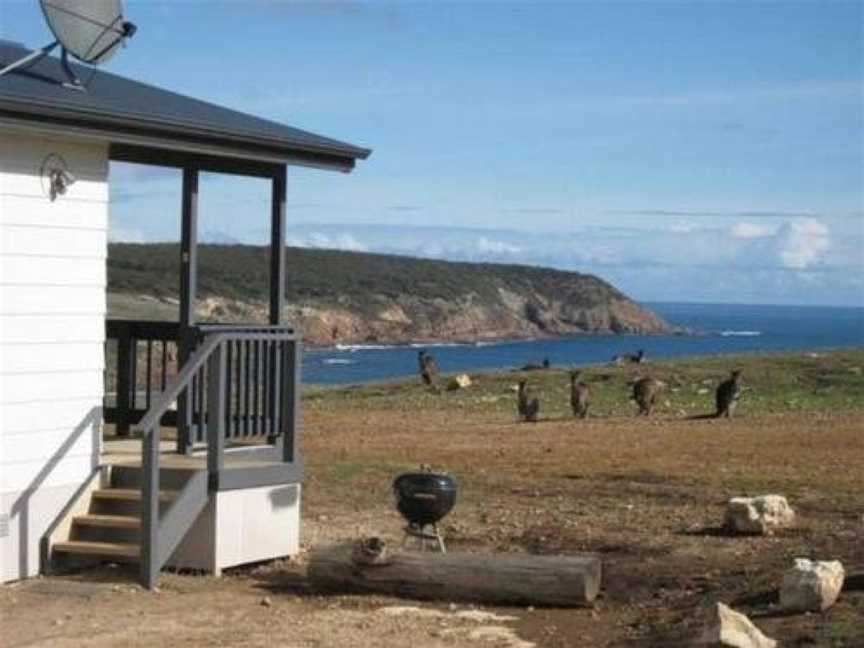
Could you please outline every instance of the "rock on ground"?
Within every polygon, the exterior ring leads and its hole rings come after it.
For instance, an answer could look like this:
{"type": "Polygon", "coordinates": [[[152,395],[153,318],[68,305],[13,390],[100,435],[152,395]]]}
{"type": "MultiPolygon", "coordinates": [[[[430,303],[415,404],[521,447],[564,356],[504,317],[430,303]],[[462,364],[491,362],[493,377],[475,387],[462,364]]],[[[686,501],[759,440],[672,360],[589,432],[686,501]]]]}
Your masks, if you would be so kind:
{"type": "Polygon", "coordinates": [[[792,526],[795,520],[795,512],[789,505],[785,497],[780,495],[766,495],[755,497],[736,497],[729,500],[727,504],[724,524],[727,529],[734,532],[756,534],[771,534],[775,530],[792,526]]]}
{"type": "Polygon", "coordinates": [[[716,625],[712,627],[704,634],[699,643],[703,645],[717,644],[733,648],[773,648],[777,647],[777,641],[767,637],[744,615],[733,610],[722,603],[717,603],[717,620],[716,625]]]}
{"type": "Polygon", "coordinates": [[[469,387],[472,383],[470,376],[467,374],[460,374],[453,377],[449,382],[447,386],[448,390],[457,390],[469,387]]]}
{"type": "Polygon", "coordinates": [[[827,609],[835,603],[842,589],[845,576],[845,572],[841,562],[837,561],[812,561],[807,559],[799,558],[794,561],[794,565],[784,574],[780,590],[780,604],[784,609],[792,611],[822,611],[827,609]]]}

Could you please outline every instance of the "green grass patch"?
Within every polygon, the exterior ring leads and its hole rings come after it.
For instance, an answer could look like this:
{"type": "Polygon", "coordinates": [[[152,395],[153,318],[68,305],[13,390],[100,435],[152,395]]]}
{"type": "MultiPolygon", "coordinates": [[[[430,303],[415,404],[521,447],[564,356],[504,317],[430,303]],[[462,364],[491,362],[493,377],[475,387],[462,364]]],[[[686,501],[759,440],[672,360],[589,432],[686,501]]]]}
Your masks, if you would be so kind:
{"type": "MultiPolygon", "coordinates": [[[[864,405],[864,347],[816,352],[760,353],[661,360],[638,366],[584,365],[582,378],[591,388],[591,415],[595,417],[618,416],[633,413],[635,407],[630,398],[632,382],[641,376],[652,376],[668,383],[656,411],[669,415],[688,416],[713,413],[715,388],[734,368],[743,370],[744,392],[739,403],[739,413],[778,412],[804,410],[850,409],[864,405]]],[[[553,369],[533,372],[483,371],[470,373],[473,383],[468,389],[432,392],[416,378],[333,387],[307,386],[304,392],[304,406],[321,411],[339,409],[407,411],[445,410],[494,415],[513,415],[515,399],[514,387],[523,377],[541,401],[542,418],[570,417],[568,371],[553,369]]],[[[444,387],[450,376],[440,376],[439,383],[444,387]]]]}

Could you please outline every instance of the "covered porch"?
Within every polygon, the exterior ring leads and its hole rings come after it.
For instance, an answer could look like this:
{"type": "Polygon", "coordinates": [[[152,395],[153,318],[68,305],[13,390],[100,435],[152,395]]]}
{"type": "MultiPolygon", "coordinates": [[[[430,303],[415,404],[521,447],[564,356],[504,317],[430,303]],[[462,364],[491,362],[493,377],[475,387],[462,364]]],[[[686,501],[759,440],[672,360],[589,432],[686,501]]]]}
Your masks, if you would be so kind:
{"type": "MultiPolygon", "coordinates": [[[[208,570],[289,554],[297,542],[302,465],[299,451],[301,337],[283,318],[286,278],[285,249],[287,168],[294,165],[348,173],[370,150],[104,72],[81,90],[69,90],[60,60],[48,56],[4,75],[0,88],[0,130],[10,143],[0,154],[0,196],[11,206],[2,223],[15,237],[15,245],[0,252],[18,278],[1,341],[15,352],[12,433],[0,430],[13,454],[3,464],[17,467],[4,495],[16,525],[14,537],[0,543],[17,557],[12,577],[32,576],[36,563],[43,572],[60,559],[123,559],[140,564],[141,583],[153,587],[164,564],[190,564],[208,570]],[[111,161],[175,168],[181,171],[179,311],[176,321],[105,320],[109,165],[111,161]],[[247,325],[197,321],[199,178],[210,172],[260,178],[269,183],[270,250],[267,321],[247,325]],[[46,172],[46,160],[57,160],[67,173],[59,190],[46,172]],[[29,434],[41,434],[39,447],[15,441],[29,434]],[[100,438],[103,427],[116,432],[107,443],[100,438]]],[[[19,60],[28,50],[14,43],[0,42],[0,61],[19,60]]]]}
{"type": "MultiPolygon", "coordinates": [[[[302,340],[297,332],[282,320],[285,302],[285,234],[287,165],[119,144],[109,146],[109,160],[174,167],[183,171],[180,213],[179,305],[177,321],[108,318],[105,323],[106,363],[103,413],[106,434],[101,457],[106,472],[94,494],[108,501],[130,485],[140,490],[140,557],[142,582],[152,587],[162,566],[169,563],[218,571],[222,566],[218,547],[220,520],[217,503],[231,491],[241,507],[260,511],[275,488],[294,484],[290,517],[299,517],[299,493],[303,470],[298,448],[302,340]],[[202,171],[265,178],[271,187],[268,322],[241,324],[197,321],[199,178],[202,171]],[[238,492],[263,489],[263,498],[238,492]],[[199,538],[188,548],[189,537],[199,538]]],[[[96,520],[109,525],[110,521],[97,507],[96,520]]],[[[261,559],[253,550],[248,559],[261,559]]]]}
{"type": "Polygon", "coordinates": [[[176,168],[182,171],[180,215],[179,286],[179,308],[176,322],[107,317],[105,325],[106,345],[106,377],[103,412],[105,424],[111,424],[119,438],[142,434],[153,421],[175,428],[176,451],[185,455],[207,450],[210,427],[216,429],[225,446],[246,445],[255,438],[271,446],[287,464],[295,461],[299,397],[300,339],[291,326],[284,322],[285,288],[286,165],[154,149],[138,146],[112,145],[109,150],[109,160],[176,168]],[[245,324],[197,321],[199,181],[201,172],[213,172],[266,179],[271,189],[269,219],[270,222],[268,321],[245,324]],[[168,391],[176,392],[170,402],[161,402],[168,391]]]}

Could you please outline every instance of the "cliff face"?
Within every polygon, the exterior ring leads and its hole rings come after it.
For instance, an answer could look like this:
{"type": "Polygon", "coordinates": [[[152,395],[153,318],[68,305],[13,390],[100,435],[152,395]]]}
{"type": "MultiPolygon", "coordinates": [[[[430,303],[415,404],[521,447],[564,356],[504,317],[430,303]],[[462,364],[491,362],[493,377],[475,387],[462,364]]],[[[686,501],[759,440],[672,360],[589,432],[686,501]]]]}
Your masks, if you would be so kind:
{"type": "MultiPolygon", "coordinates": [[[[321,344],[519,337],[584,333],[667,333],[673,329],[661,319],[595,276],[525,266],[455,263],[400,257],[318,250],[288,249],[288,319],[298,325],[308,343],[321,344]]],[[[250,246],[203,246],[199,254],[199,314],[204,320],[244,322],[266,320],[268,250],[250,246]]],[[[119,244],[109,247],[109,302],[112,316],[176,317],[177,251],[176,245],[141,245],[119,244]]]]}
{"type": "Polygon", "coordinates": [[[506,297],[496,302],[489,302],[472,295],[453,301],[420,299],[404,296],[391,300],[380,300],[377,312],[362,314],[353,309],[308,305],[291,308],[291,319],[299,323],[307,338],[319,343],[335,343],[347,341],[438,340],[496,338],[607,332],[622,333],[626,332],[655,333],[669,332],[668,326],[654,314],[625,299],[612,299],[608,305],[586,308],[534,293],[520,294],[501,288],[506,297]]]}

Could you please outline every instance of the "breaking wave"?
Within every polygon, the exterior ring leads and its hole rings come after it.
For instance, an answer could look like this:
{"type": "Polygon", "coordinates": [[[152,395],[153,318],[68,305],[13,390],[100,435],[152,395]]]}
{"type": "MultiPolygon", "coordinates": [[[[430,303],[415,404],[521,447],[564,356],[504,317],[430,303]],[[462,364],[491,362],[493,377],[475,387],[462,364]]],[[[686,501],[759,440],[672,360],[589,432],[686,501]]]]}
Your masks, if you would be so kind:
{"type": "Polygon", "coordinates": [[[720,335],[724,337],[753,337],[762,335],[762,331],[740,330],[741,331],[733,330],[720,331],[720,335]]]}
{"type": "Polygon", "coordinates": [[[334,348],[339,351],[343,351],[352,352],[370,350],[384,350],[398,348],[394,345],[368,344],[336,344],[334,348]]]}

